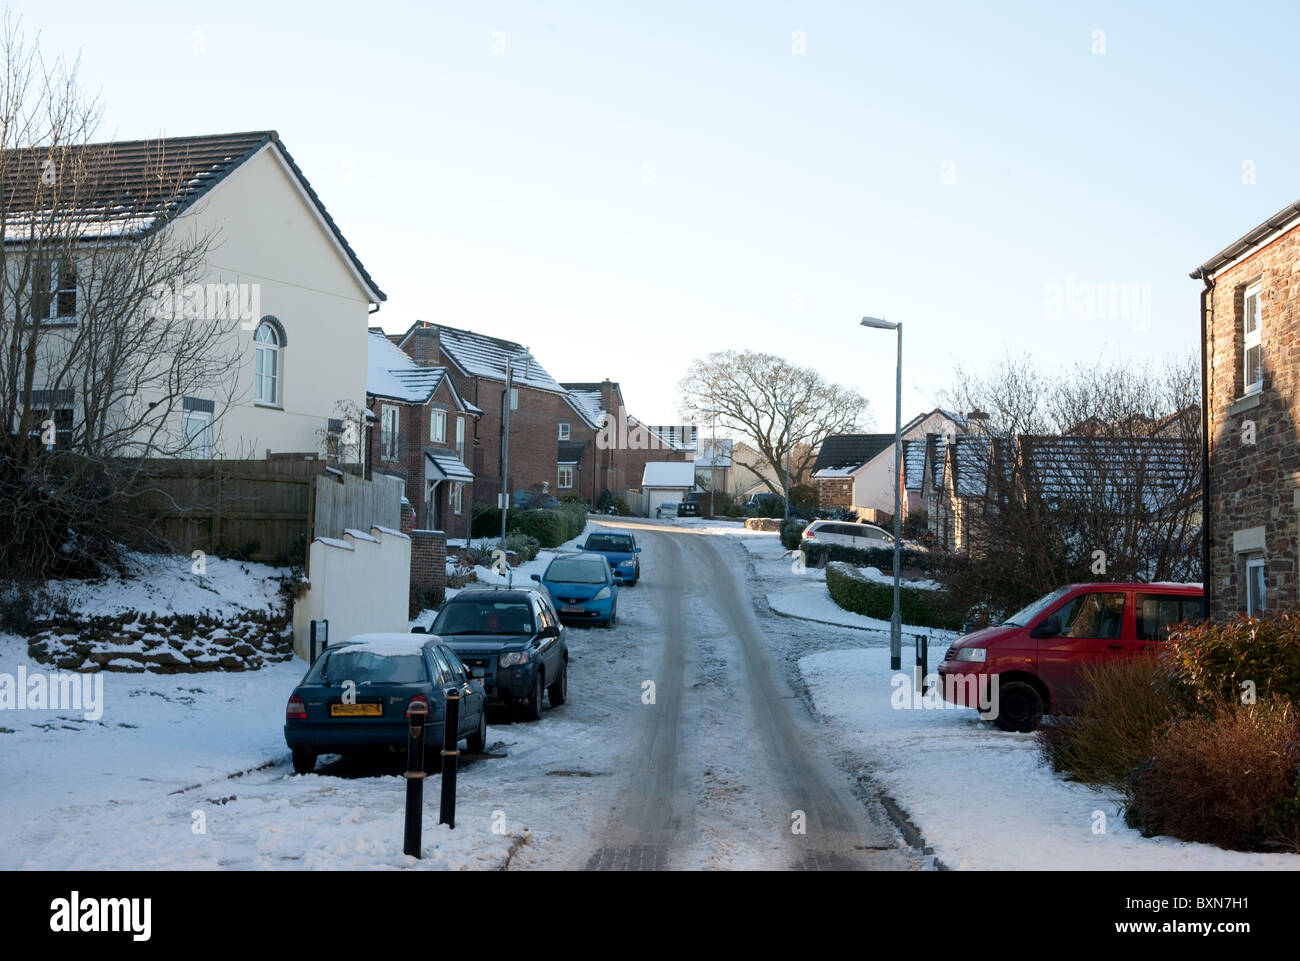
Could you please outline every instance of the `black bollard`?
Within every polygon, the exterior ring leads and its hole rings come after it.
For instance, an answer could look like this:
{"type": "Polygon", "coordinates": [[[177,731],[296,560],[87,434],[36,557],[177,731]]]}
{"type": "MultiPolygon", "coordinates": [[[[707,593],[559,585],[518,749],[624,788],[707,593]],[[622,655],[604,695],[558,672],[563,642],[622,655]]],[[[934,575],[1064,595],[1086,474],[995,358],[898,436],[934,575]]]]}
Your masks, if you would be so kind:
{"type": "Polygon", "coordinates": [[[421,699],[408,705],[409,731],[407,769],[405,776],[407,780],[404,842],[404,853],[419,859],[421,847],[423,796],[424,762],[425,749],[424,740],[425,724],[429,706],[421,699]]]}
{"type": "Polygon", "coordinates": [[[446,693],[445,708],[444,744],[442,752],[440,824],[447,824],[449,828],[454,829],[456,777],[458,758],[458,721],[460,696],[458,690],[452,689],[446,693]]]}
{"type": "Polygon", "coordinates": [[[914,636],[915,641],[917,680],[917,690],[920,694],[925,692],[925,679],[928,674],[928,651],[926,635],[918,634],[914,636]]]}

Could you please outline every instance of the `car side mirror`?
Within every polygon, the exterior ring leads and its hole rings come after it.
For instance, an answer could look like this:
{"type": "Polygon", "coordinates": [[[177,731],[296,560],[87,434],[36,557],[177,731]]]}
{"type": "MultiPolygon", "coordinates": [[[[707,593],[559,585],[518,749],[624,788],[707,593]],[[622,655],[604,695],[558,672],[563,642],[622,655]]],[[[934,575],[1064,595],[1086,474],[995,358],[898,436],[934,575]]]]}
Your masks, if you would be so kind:
{"type": "Polygon", "coordinates": [[[418,625],[411,628],[410,631],[411,634],[428,634],[428,630],[423,626],[418,625]]]}
{"type": "Polygon", "coordinates": [[[539,632],[539,637],[544,639],[557,638],[561,635],[558,627],[554,625],[547,625],[539,632]]]}
{"type": "Polygon", "coordinates": [[[1046,638],[1055,637],[1061,634],[1063,627],[1062,620],[1059,614],[1053,614],[1031,631],[1031,637],[1038,638],[1046,638]]]}
{"type": "Polygon", "coordinates": [[[531,576],[531,580],[540,582],[541,578],[540,575],[536,574],[532,574],[531,576]]]}
{"type": "Polygon", "coordinates": [[[581,545],[576,545],[576,549],[580,551],[582,551],[586,550],[586,546],[579,544],[581,545]]]}
{"type": "Polygon", "coordinates": [[[641,553],[642,549],[640,546],[634,548],[634,553],[641,553]]]}

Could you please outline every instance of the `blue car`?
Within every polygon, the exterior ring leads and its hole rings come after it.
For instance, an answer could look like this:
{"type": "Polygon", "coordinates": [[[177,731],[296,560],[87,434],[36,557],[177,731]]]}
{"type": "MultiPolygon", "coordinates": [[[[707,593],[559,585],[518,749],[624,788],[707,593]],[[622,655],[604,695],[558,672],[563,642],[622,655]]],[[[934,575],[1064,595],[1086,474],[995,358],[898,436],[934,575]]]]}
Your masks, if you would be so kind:
{"type": "Polygon", "coordinates": [[[608,562],[617,583],[633,587],[640,578],[640,567],[638,554],[642,551],[631,534],[619,533],[595,532],[590,535],[585,544],[580,547],[582,551],[601,554],[608,562]]]}
{"type": "Polygon", "coordinates": [[[562,620],[594,622],[610,628],[616,623],[618,588],[607,561],[599,554],[576,553],[561,555],[552,560],[543,574],[531,576],[546,588],[562,620]]]}
{"type": "Polygon", "coordinates": [[[352,754],[374,749],[405,750],[409,735],[408,705],[420,700],[428,707],[425,731],[427,763],[437,763],[445,730],[445,696],[453,688],[460,694],[458,733],[473,754],[482,752],[486,743],[486,697],[482,685],[472,678],[454,651],[437,637],[423,634],[360,634],[341,644],[328,647],[316,660],[288,700],[284,733],[296,774],[311,773],[320,754],[352,754]]]}

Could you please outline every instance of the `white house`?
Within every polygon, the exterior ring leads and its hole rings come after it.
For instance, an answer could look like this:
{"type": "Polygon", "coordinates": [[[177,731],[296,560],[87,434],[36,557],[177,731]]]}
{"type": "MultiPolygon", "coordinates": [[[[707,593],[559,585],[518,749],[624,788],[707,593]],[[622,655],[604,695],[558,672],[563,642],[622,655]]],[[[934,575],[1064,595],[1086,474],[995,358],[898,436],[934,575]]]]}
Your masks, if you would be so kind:
{"type": "MultiPolygon", "coordinates": [[[[77,147],[58,161],[72,168],[84,157],[93,157],[96,173],[87,208],[127,210],[109,229],[101,221],[87,226],[85,249],[164,233],[183,243],[186,237],[211,236],[214,240],[199,268],[147,302],[143,310],[181,310],[197,324],[208,323],[217,300],[239,317],[218,346],[224,356],[236,358],[210,389],[179,397],[147,388],[131,401],[156,410],[161,436],[191,440],[187,453],[196,457],[263,457],[275,453],[334,453],[345,462],[363,458],[367,343],[370,316],[385,299],[275,131],[258,132],[117,142],[77,147]]],[[[48,324],[52,336],[77,337],[77,300],[94,295],[76,276],[89,261],[75,260],[54,272],[60,324],[48,324]]],[[[74,375],[59,375],[59,382],[37,382],[34,393],[60,399],[71,425],[85,410],[74,375]]],[[[64,172],[51,168],[52,182],[64,172]]]]}

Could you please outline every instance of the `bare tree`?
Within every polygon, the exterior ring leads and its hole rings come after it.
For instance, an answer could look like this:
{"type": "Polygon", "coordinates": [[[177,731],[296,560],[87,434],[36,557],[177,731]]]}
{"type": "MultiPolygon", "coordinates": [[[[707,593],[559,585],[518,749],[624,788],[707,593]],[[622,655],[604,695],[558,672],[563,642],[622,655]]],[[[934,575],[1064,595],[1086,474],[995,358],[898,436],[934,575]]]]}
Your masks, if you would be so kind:
{"type": "Polygon", "coordinates": [[[164,155],[160,142],[120,155],[115,145],[91,143],[100,120],[100,104],[81,89],[77,63],[47,62],[13,19],[5,17],[0,46],[0,370],[0,514],[16,520],[0,537],[0,564],[10,572],[49,573],[90,567],[129,532],[114,504],[147,488],[148,459],[190,455],[206,440],[180,428],[183,398],[206,397],[206,436],[215,431],[238,386],[236,369],[240,315],[228,292],[197,284],[215,236],[175,224],[170,217],[193,185],[193,173],[164,155]]]}
{"type": "Polygon", "coordinates": [[[974,562],[962,576],[961,593],[969,599],[986,598],[1010,610],[1063,583],[1100,580],[1197,580],[1200,575],[1200,502],[1199,373],[1193,358],[1179,358],[1157,370],[1149,365],[1080,365],[1051,379],[1041,375],[1029,357],[1007,358],[981,375],[960,369],[944,400],[960,409],[987,413],[970,420],[971,432],[956,439],[951,462],[962,536],[974,562]]]}
{"type": "Polygon", "coordinates": [[[715,411],[719,431],[741,436],[751,443],[772,471],[777,483],[767,476],[755,474],[773,493],[781,494],[786,472],[786,454],[790,451],[790,471],[797,478],[807,473],[823,440],[830,435],[860,430],[867,417],[867,401],[855,391],[826,381],[818,372],[767,353],[734,350],[713,353],[694,361],[679,385],[682,413],[702,424],[711,423],[715,411]],[[787,409],[790,415],[787,433],[787,409]]]}

